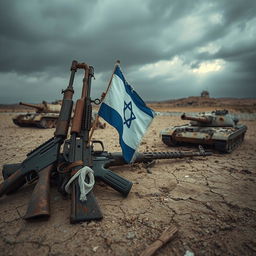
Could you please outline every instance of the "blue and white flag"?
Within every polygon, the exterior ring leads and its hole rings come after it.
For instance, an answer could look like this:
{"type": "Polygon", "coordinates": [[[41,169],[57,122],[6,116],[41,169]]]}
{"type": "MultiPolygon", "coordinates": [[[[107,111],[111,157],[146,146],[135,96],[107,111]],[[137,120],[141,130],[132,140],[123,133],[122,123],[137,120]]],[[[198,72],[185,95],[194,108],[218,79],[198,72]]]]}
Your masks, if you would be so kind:
{"type": "Polygon", "coordinates": [[[119,134],[119,141],[125,161],[129,163],[134,161],[136,157],[136,152],[144,135],[144,134],[151,123],[155,115],[154,111],[147,107],[143,100],[139,96],[127,82],[124,77],[119,66],[120,65],[116,65],[110,85],[106,95],[100,107],[98,114],[110,124],[116,128],[119,134]]]}

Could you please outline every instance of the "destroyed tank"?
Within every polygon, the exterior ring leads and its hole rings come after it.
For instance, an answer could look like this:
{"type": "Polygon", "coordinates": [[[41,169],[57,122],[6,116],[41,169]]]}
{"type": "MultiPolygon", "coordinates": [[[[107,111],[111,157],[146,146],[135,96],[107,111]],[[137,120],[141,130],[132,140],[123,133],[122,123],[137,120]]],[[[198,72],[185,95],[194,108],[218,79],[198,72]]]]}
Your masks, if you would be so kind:
{"type": "Polygon", "coordinates": [[[160,133],[163,143],[169,146],[184,145],[191,145],[195,144],[208,145],[213,147],[217,150],[225,153],[229,153],[233,151],[237,146],[241,144],[244,138],[247,128],[245,125],[238,124],[238,119],[233,117],[229,114],[227,110],[218,110],[207,113],[200,113],[195,116],[186,115],[185,113],[181,115],[181,120],[190,120],[190,124],[183,125],[170,127],[164,130],[160,133]]]}
{"type": "Polygon", "coordinates": [[[19,115],[14,118],[13,119],[14,124],[15,124],[22,127],[28,127],[49,128],[54,128],[56,125],[61,107],[61,104],[50,104],[43,101],[42,104],[38,105],[20,102],[19,104],[33,108],[36,110],[36,113],[31,113],[23,114],[19,115]]]}

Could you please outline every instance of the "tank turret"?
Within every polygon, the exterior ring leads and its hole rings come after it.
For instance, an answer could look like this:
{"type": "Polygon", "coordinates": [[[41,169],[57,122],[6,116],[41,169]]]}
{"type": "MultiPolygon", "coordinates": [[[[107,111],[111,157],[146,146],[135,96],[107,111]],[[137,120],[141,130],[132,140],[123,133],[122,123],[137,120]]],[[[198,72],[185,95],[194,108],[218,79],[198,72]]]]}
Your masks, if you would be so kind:
{"type": "Polygon", "coordinates": [[[233,127],[237,124],[239,120],[237,118],[233,118],[228,112],[228,110],[215,110],[217,111],[213,111],[210,113],[200,113],[194,116],[186,115],[184,112],[181,117],[182,120],[190,120],[191,122],[190,121],[191,126],[195,126],[220,127],[233,127]]]}
{"type": "MultiPolygon", "coordinates": [[[[22,114],[19,115],[14,118],[13,119],[14,124],[15,124],[22,127],[29,127],[48,128],[52,128],[56,127],[56,125],[61,107],[61,101],[57,103],[53,104],[50,104],[44,101],[39,105],[21,102],[18,104],[34,108],[36,111],[36,113],[32,113],[22,114]]],[[[103,123],[98,120],[95,129],[99,128],[103,129],[106,127],[106,123],[103,123]]],[[[92,122],[96,119],[97,112],[93,111],[92,118],[92,122]]]]}
{"type": "Polygon", "coordinates": [[[50,104],[44,101],[43,100],[42,104],[38,105],[27,103],[21,102],[18,104],[26,106],[33,108],[35,108],[37,113],[59,113],[61,108],[61,104],[50,104]]]}
{"type": "Polygon", "coordinates": [[[36,109],[36,112],[43,112],[44,108],[43,106],[40,106],[33,104],[21,102],[19,102],[19,105],[21,105],[29,107],[36,109]]]}
{"type": "Polygon", "coordinates": [[[61,104],[49,104],[43,100],[42,104],[38,105],[27,103],[21,102],[18,104],[30,107],[35,109],[36,113],[31,113],[23,114],[19,115],[14,118],[13,119],[14,124],[15,124],[22,127],[29,127],[48,128],[52,128],[56,127],[57,119],[58,121],[59,113],[61,108],[61,104]]]}
{"type": "Polygon", "coordinates": [[[181,114],[181,120],[190,120],[190,123],[185,125],[169,127],[161,131],[160,135],[164,143],[169,146],[184,145],[197,145],[199,144],[211,146],[222,152],[230,153],[239,145],[242,143],[247,127],[244,125],[238,124],[238,119],[233,117],[229,114],[227,110],[218,110],[207,113],[204,112],[194,115],[181,114]]]}
{"type": "Polygon", "coordinates": [[[208,116],[202,116],[204,115],[200,116],[196,117],[197,116],[189,116],[184,113],[183,113],[181,117],[182,120],[190,120],[195,122],[191,124],[195,124],[196,121],[196,124],[210,124],[212,121],[212,117],[208,116]]]}

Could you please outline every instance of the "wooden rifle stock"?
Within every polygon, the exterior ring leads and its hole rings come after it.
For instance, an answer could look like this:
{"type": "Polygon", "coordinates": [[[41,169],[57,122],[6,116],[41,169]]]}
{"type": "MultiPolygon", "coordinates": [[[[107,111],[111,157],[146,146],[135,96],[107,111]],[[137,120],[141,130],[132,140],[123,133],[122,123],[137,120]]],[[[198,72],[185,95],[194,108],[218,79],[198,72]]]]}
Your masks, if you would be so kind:
{"type": "Polygon", "coordinates": [[[88,94],[88,90],[89,76],[89,67],[87,64],[83,63],[78,63],[76,68],[80,68],[85,70],[83,81],[82,95],[80,99],[77,100],[74,114],[72,122],[71,133],[71,134],[76,133],[76,134],[80,134],[82,126],[82,123],[85,112],[85,101],[88,94]]]}
{"type": "Polygon", "coordinates": [[[81,130],[82,121],[83,117],[83,112],[85,103],[83,99],[79,99],[78,101],[77,99],[74,115],[72,122],[71,133],[75,133],[79,134],[81,130]]]}
{"type": "MultiPolygon", "coordinates": [[[[25,214],[24,219],[29,219],[41,216],[49,216],[50,214],[49,199],[50,177],[50,173],[53,166],[54,165],[49,165],[49,166],[45,168],[38,173],[39,177],[39,179],[34,189],[30,202],[29,202],[26,215],[25,214]]],[[[11,192],[21,184],[19,183],[25,183],[25,175],[22,171],[21,169],[18,169],[1,184],[0,185],[0,196],[4,195],[2,194],[7,194],[11,192]]]]}
{"type": "Polygon", "coordinates": [[[38,217],[49,217],[50,215],[50,174],[53,167],[53,165],[49,165],[49,166],[39,172],[39,178],[33,191],[32,196],[28,205],[27,211],[24,217],[24,219],[30,219],[38,217]]]}
{"type": "MultiPolygon", "coordinates": [[[[30,176],[33,171],[38,175],[39,179],[37,184],[33,192],[31,201],[28,206],[28,211],[25,217],[25,219],[33,218],[41,216],[50,216],[49,203],[49,190],[50,174],[53,166],[56,162],[58,158],[59,151],[62,140],[61,138],[52,138],[28,154],[26,159],[22,162],[16,171],[6,178],[6,179],[0,186],[0,196],[13,192],[17,189],[22,185],[26,183],[26,178],[30,176]]],[[[18,165],[14,165],[15,169],[18,165]]]]}
{"type": "Polygon", "coordinates": [[[61,109],[56,128],[54,135],[56,136],[60,136],[64,138],[66,138],[68,131],[70,123],[72,109],[73,107],[73,102],[72,100],[74,92],[73,87],[74,77],[77,70],[77,61],[73,60],[71,67],[71,73],[68,87],[62,92],[64,93],[63,97],[61,109]]]}
{"type": "MultiPolygon", "coordinates": [[[[49,166],[42,170],[38,173],[39,177],[39,179],[36,185],[32,194],[32,197],[28,206],[26,216],[25,214],[24,219],[31,219],[36,217],[45,216],[49,216],[50,214],[49,197],[50,177],[50,173],[53,165],[49,165],[49,166]]],[[[18,169],[1,184],[0,185],[0,196],[4,195],[2,194],[7,194],[11,192],[18,187],[23,183],[24,185],[24,182],[26,174],[20,169],[18,169]]]]}

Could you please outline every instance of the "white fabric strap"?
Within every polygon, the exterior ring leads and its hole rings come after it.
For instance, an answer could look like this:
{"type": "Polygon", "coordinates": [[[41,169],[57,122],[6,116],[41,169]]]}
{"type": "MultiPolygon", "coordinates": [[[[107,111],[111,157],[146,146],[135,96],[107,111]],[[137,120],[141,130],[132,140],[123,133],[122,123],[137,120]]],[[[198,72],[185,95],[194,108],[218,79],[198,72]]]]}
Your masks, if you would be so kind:
{"type": "Polygon", "coordinates": [[[78,181],[80,189],[80,201],[84,201],[87,200],[86,196],[92,189],[95,183],[94,174],[93,170],[89,167],[87,166],[85,166],[79,170],[76,174],[74,174],[65,186],[65,191],[68,193],[70,193],[70,186],[73,181],[77,178],[78,178],[78,181]],[[89,179],[89,183],[85,182],[86,175],[88,175],[89,179]]]}

